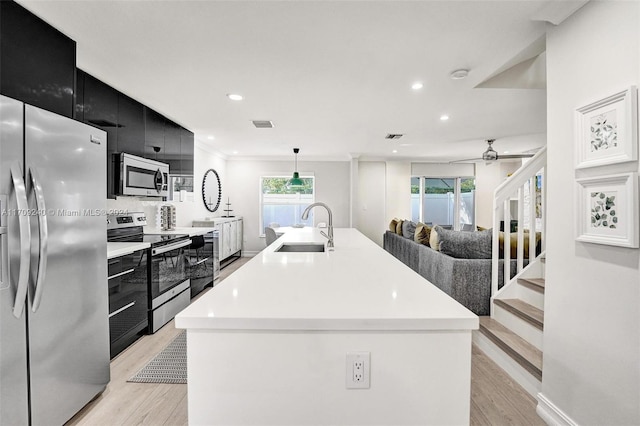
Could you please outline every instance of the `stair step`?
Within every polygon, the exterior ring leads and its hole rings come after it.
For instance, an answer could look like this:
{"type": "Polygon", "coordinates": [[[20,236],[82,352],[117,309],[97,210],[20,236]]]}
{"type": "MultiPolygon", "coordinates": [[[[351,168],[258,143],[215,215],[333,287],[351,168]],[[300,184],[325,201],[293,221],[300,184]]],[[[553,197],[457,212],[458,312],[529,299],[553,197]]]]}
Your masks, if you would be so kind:
{"type": "Polygon", "coordinates": [[[543,331],[544,314],[543,311],[519,299],[495,299],[494,303],[499,306],[533,325],[543,331]]]}
{"type": "Polygon", "coordinates": [[[540,293],[544,293],[545,289],[545,278],[518,278],[518,283],[523,285],[527,287],[540,293]]]}
{"type": "Polygon", "coordinates": [[[542,352],[522,338],[514,333],[497,321],[487,316],[480,316],[480,332],[486,336],[520,365],[539,380],[542,381],[542,352]]]}

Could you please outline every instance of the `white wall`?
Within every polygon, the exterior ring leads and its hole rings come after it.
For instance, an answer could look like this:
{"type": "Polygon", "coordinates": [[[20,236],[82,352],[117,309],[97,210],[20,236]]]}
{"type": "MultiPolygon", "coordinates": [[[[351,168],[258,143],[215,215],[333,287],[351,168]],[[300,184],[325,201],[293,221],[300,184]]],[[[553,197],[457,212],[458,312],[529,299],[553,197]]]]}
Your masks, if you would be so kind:
{"type": "MultiPolygon", "coordinates": [[[[398,161],[386,161],[386,214],[388,218],[386,222],[388,222],[395,217],[402,219],[411,219],[411,163],[398,161]]],[[[380,233],[384,232],[383,228],[380,233]]]]}
{"type": "Polygon", "coordinates": [[[411,163],[411,176],[442,177],[470,177],[475,175],[474,163],[457,163],[453,164],[445,163],[411,163]]]}
{"type": "Polygon", "coordinates": [[[622,165],[585,170],[578,174],[574,169],[574,109],[640,83],[640,2],[614,1],[591,1],[558,27],[550,27],[547,38],[548,88],[548,213],[543,380],[541,396],[543,402],[539,407],[543,413],[553,413],[553,405],[577,424],[640,425],[640,250],[576,242],[574,199],[576,191],[575,177],[601,175],[638,170],[638,162],[622,165]]]}
{"type": "Polygon", "coordinates": [[[475,194],[476,200],[475,205],[476,225],[488,228],[492,227],[493,219],[493,197],[495,189],[506,180],[507,176],[517,170],[522,165],[522,160],[505,162],[501,161],[486,164],[483,162],[476,164],[475,171],[476,175],[476,190],[475,194]]]}
{"type": "Polygon", "coordinates": [[[382,242],[383,234],[386,229],[391,218],[387,219],[387,214],[385,210],[386,202],[386,167],[384,162],[359,162],[358,170],[359,180],[358,199],[354,208],[357,226],[357,229],[370,239],[382,247],[382,242]]]}
{"type": "Polygon", "coordinates": [[[107,209],[127,210],[131,212],[140,211],[146,213],[148,225],[155,228],[155,218],[157,207],[166,204],[172,204],[176,206],[177,226],[191,226],[193,220],[198,220],[207,217],[216,217],[222,214],[223,205],[214,213],[209,212],[204,206],[201,194],[202,183],[205,172],[212,167],[217,171],[221,179],[223,199],[224,201],[228,192],[226,181],[226,159],[196,140],[194,148],[194,192],[185,202],[173,202],[151,201],[147,198],[129,197],[120,197],[116,200],[107,199],[107,209]]]}
{"type": "MultiPolygon", "coordinates": [[[[265,246],[264,238],[259,237],[261,233],[259,196],[260,186],[260,177],[269,174],[281,174],[288,176],[292,174],[293,161],[270,161],[228,160],[226,171],[227,184],[223,183],[223,190],[226,186],[225,196],[229,196],[234,214],[243,217],[244,235],[244,245],[243,250],[249,254],[262,250],[265,246]]],[[[315,177],[315,202],[325,202],[332,210],[334,227],[349,227],[350,221],[350,162],[325,161],[321,162],[303,161],[298,161],[298,170],[302,176],[307,172],[312,172],[315,177]]],[[[325,209],[315,208],[314,213],[315,222],[327,222],[328,218],[325,209]]]]}
{"type": "Polygon", "coordinates": [[[354,216],[356,220],[357,229],[373,241],[382,247],[383,235],[391,219],[395,217],[406,219],[411,219],[411,198],[410,189],[411,163],[404,161],[364,161],[358,163],[358,198],[355,202],[354,211],[354,216]]]}

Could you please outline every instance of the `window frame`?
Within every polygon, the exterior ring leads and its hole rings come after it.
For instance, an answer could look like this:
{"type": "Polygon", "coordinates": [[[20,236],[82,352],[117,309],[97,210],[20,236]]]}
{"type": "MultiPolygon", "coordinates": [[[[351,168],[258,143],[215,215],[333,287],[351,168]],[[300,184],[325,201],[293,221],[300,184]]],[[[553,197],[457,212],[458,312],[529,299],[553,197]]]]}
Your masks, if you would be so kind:
{"type": "MultiPolygon", "coordinates": [[[[261,175],[258,180],[259,202],[259,218],[258,216],[259,223],[258,227],[259,231],[259,237],[264,238],[265,236],[263,224],[264,211],[265,201],[264,203],[263,182],[264,179],[274,178],[285,179],[289,180],[291,177],[291,173],[277,173],[271,174],[261,175]]],[[[316,188],[316,181],[314,173],[310,173],[300,173],[300,179],[312,179],[311,189],[312,187],[312,199],[311,203],[315,202],[316,188]]],[[[304,203],[298,202],[291,203],[284,203],[288,205],[301,205],[304,203]]],[[[282,205],[282,203],[268,203],[267,201],[266,205],[282,205]]],[[[315,226],[315,214],[313,217],[313,226],[315,226]]],[[[296,194],[300,194],[298,191],[296,194]]],[[[307,204],[306,200],[304,204],[307,204]]]]}
{"type": "MultiPolygon", "coordinates": [[[[424,209],[425,185],[426,179],[454,179],[454,204],[453,227],[454,230],[461,230],[460,217],[460,211],[462,198],[461,185],[463,180],[470,179],[474,179],[474,188],[475,186],[476,176],[428,176],[412,175],[410,180],[419,179],[419,193],[418,191],[419,198],[418,202],[419,212],[419,221],[424,223],[425,212],[424,209]]],[[[473,225],[475,225],[475,209],[477,201],[474,193],[473,225]]]]}

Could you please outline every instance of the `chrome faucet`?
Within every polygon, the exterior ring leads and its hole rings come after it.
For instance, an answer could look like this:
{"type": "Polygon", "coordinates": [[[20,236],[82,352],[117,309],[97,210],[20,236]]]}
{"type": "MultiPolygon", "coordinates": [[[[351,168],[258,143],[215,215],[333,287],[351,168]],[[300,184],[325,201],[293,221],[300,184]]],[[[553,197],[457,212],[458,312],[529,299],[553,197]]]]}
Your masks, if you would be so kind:
{"type": "Polygon", "coordinates": [[[320,206],[324,207],[328,213],[328,235],[324,231],[320,231],[321,235],[328,239],[327,246],[330,250],[334,248],[333,230],[332,217],[332,213],[330,208],[324,203],[320,202],[316,202],[309,205],[304,211],[302,215],[302,220],[307,220],[310,211],[313,207],[320,206]]]}

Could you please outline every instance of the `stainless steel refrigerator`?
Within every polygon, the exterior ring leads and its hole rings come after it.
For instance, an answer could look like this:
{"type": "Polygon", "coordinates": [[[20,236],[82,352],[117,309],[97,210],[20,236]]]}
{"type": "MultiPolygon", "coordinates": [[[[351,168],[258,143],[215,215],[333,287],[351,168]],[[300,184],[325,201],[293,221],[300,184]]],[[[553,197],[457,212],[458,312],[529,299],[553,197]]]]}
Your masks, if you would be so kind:
{"type": "Polygon", "coordinates": [[[58,425],[64,423],[105,388],[110,378],[109,359],[108,299],[106,262],[106,133],[100,130],[0,95],[0,270],[0,425],[58,425]]]}

